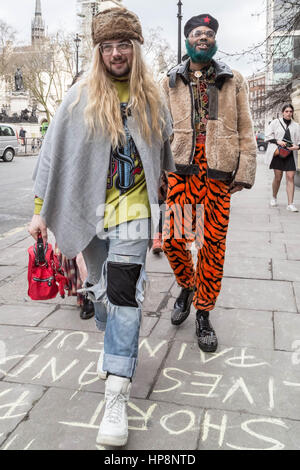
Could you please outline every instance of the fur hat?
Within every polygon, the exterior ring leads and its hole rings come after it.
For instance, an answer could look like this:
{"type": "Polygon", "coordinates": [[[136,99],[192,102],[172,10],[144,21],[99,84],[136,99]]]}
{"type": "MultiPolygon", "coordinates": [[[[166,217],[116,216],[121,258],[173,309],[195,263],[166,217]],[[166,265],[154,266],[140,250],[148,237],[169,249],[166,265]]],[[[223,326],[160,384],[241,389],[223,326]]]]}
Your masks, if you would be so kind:
{"type": "Polygon", "coordinates": [[[217,33],[219,25],[218,21],[215,18],[208,14],[200,14],[202,15],[195,16],[189,19],[185,25],[184,29],[184,33],[186,38],[188,37],[191,31],[199,26],[206,26],[213,30],[216,34],[217,33]]]}
{"type": "Polygon", "coordinates": [[[144,43],[144,38],[143,38],[141,25],[139,19],[135,14],[124,8],[115,7],[103,11],[94,16],[92,22],[92,36],[94,47],[105,40],[128,39],[132,39],[136,40],[142,44],[144,43]]]}

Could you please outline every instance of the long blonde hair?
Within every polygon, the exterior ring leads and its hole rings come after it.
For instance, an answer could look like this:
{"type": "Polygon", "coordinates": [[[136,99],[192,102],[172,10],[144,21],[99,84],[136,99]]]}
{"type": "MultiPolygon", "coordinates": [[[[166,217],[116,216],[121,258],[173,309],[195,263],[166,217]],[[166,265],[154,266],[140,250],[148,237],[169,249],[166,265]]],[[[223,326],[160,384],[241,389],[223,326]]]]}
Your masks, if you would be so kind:
{"type": "MultiPolygon", "coordinates": [[[[120,104],[116,87],[108,75],[97,44],[94,49],[92,63],[90,69],[85,78],[82,79],[79,86],[79,94],[76,100],[69,108],[71,110],[77,105],[80,100],[82,90],[86,85],[88,94],[86,108],[85,106],[84,117],[90,134],[96,135],[98,128],[103,129],[110,135],[111,143],[114,149],[125,141],[125,134],[121,115],[120,104]]],[[[132,67],[129,78],[130,80],[130,100],[128,105],[127,112],[130,109],[132,115],[139,124],[139,128],[142,136],[151,147],[152,134],[162,141],[162,130],[164,123],[164,119],[162,110],[163,106],[163,99],[158,86],[148,71],[142,56],[141,45],[136,41],[132,39],[133,49],[133,60],[132,67]],[[149,109],[151,118],[149,124],[147,114],[147,108],[149,109]]]]}

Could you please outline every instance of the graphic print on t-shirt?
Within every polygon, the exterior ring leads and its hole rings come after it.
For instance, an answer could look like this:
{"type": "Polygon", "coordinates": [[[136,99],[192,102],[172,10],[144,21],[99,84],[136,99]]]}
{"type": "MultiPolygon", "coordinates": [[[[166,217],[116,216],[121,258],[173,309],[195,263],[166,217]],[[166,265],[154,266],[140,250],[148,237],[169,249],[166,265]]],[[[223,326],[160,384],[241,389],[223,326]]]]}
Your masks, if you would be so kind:
{"type": "Polygon", "coordinates": [[[127,123],[127,103],[121,103],[121,110],[125,136],[125,141],[124,145],[111,150],[111,155],[108,173],[107,182],[105,220],[105,227],[112,227],[124,222],[140,218],[148,218],[150,215],[150,208],[144,171],[138,150],[129,131],[127,123]]]}
{"type": "Polygon", "coordinates": [[[135,185],[135,175],[140,175],[143,169],[141,161],[135,144],[130,134],[127,126],[126,107],[127,103],[122,103],[121,108],[123,119],[126,141],[124,147],[119,147],[112,151],[107,183],[107,189],[111,189],[115,184],[115,188],[119,190],[120,194],[124,194],[135,185]]]}

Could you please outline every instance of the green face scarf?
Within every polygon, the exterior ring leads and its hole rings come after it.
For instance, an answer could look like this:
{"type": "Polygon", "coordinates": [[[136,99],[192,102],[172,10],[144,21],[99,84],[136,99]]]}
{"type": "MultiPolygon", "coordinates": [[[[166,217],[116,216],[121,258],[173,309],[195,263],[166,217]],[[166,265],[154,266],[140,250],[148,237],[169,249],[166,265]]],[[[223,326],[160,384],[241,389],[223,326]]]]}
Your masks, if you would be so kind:
{"type": "Polygon", "coordinates": [[[210,61],[216,53],[218,49],[217,43],[216,43],[207,50],[196,51],[195,46],[191,46],[187,38],[186,41],[186,48],[188,56],[191,58],[192,62],[199,63],[206,63],[210,62],[210,61]]]}

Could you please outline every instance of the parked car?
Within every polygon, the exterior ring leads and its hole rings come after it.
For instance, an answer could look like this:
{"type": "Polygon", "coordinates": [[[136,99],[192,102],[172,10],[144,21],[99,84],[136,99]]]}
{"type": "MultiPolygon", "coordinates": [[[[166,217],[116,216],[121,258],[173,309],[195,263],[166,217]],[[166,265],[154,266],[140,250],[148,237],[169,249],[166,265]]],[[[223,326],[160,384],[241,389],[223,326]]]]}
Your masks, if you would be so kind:
{"type": "Polygon", "coordinates": [[[16,154],[18,153],[19,148],[18,139],[14,130],[10,125],[0,124],[0,159],[2,159],[6,162],[11,162],[16,154]]]}
{"type": "Polygon", "coordinates": [[[263,133],[258,133],[256,136],[257,146],[260,151],[266,151],[266,150],[268,146],[268,142],[265,141],[265,134],[263,133]]]}

